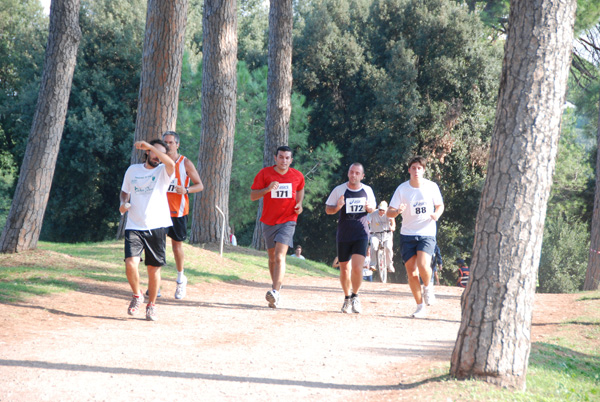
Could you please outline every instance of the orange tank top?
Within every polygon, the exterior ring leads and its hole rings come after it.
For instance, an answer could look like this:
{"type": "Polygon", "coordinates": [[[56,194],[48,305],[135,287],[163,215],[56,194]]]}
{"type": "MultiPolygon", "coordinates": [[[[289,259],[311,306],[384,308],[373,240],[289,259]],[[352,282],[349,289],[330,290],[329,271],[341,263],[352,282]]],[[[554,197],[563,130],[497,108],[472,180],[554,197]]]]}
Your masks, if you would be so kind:
{"type": "Polygon", "coordinates": [[[185,165],[185,156],[180,155],[175,164],[175,177],[170,183],[167,194],[171,217],[182,217],[189,214],[189,199],[188,194],[178,194],[175,189],[175,185],[184,186],[185,188],[189,187],[190,179],[186,172],[185,165]]]}

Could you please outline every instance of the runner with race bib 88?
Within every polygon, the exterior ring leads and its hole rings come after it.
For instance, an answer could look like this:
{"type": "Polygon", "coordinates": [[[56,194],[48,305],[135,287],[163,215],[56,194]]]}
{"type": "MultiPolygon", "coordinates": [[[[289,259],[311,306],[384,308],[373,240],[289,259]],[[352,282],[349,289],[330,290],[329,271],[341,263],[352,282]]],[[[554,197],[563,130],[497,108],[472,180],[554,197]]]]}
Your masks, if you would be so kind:
{"type": "Polygon", "coordinates": [[[386,216],[393,218],[402,213],[401,239],[402,243],[402,258],[405,264],[410,288],[417,304],[417,309],[411,316],[417,318],[426,317],[425,305],[430,305],[434,303],[435,297],[431,283],[431,259],[435,249],[437,227],[436,223],[444,210],[443,198],[437,184],[424,178],[426,159],[420,156],[415,156],[409,161],[408,170],[410,174],[410,180],[401,184],[396,190],[392,198],[386,216]],[[419,274],[425,285],[422,292],[419,278],[419,274]]]}

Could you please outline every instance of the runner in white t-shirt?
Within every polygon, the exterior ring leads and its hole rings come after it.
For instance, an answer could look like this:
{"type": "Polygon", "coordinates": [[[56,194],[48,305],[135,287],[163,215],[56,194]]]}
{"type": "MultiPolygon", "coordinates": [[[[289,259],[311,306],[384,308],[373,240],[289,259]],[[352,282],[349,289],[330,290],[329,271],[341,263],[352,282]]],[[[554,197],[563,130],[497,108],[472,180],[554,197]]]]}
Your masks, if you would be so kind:
{"type": "Polygon", "coordinates": [[[167,155],[168,147],[162,140],[153,140],[149,142],[139,141],[134,144],[135,148],[146,151],[144,163],[131,165],[125,174],[121,190],[119,211],[123,214],[128,211],[127,222],[125,228],[125,253],[126,275],[133,292],[133,296],[128,309],[128,315],[134,315],[138,313],[144,301],[144,296],[139,284],[139,265],[143,251],[148,272],[148,285],[149,302],[146,309],[146,319],[153,321],[157,319],[155,303],[160,285],[160,269],[166,262],[166,238],[168,227],[172,226],[168,201],[166,195],[170,182],[174,176],[175,162],[167,155]]]}
{"type": "Polygon", "coordinates": [[[425,305],[433,304],[435,297],[431,283],[431,260],[436,244],[436,223],[444,210],[443,200],[438,185],[423,177],[426,166],[426,161],[423,157],[417,156],[408,161],[410,180],[401,184],[394,193],[387,212],[387,216],[393,218],[402,213],[401,239],[402,243],[402,257],[406,267],[409,284],[417,305],[417,309],[411,316],[422,319],[426,314],[425,305]],[[419,275],[426,286],[421,290],[419,275]]]}

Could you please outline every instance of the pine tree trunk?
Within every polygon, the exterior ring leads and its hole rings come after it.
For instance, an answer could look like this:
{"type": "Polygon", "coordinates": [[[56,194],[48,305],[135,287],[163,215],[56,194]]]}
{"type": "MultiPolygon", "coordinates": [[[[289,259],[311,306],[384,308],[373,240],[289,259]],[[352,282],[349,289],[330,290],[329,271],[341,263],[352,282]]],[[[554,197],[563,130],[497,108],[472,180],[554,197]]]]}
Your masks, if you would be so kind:
{"type": "MultiPolygon", "coordinates": [[[[175,131],[176,125],[179,93],[185,43],[185,33],[187,18],[188,0],[148,0],[147,16],[143,49],[141,77],[134,141],[160,139],[165,131],[175,131]]],[[[140,150],[132,149],[131,164],[140,163],[144,152],[140,150]]],[[[120,222],[117,238],[123,238],[126,215],[123,215],[120,222]]]]}
{"type": "Polygon", "coordinates": [[[486,180],[478,212],[472,262],[471,278],[462,300],[462,319],[451,363],[451,374],[458,378],[479,378],[502,386],[524,389],[526,372],[530,349],[530,336],[533,302],[543,234],[543,226],[554,166],[571,56],[576,0],[543,0],[521,1],[512,0],[496,119],[491,146],[486,180]]]}
{"type": "Polygon", "coordinates": [[[190,242],[195,244],[220,241],[223,224],[223,218],[216,208],[217,205],[225,215],[225,230],[227,230],[230,180],[231,175],[236,113],[237,81],[237,27],[236,0],[205,0],[203,23],[203,54],[201,138],[199,150],[198,169],[206,189],[195,196],[190,242]]]}
{"type": "Polygon", "coordinates": [[[41,229],[53,178],[65,121],[78,48],[81,37],[79,18],[80,0],[53,0],[51,6],[49,36],[46,50],[43,74],[35,113],[11,208],[0,241],[0,252],[18,252],[36,248],[41,229]]]}
{"type": "Polygon", "coordinates": [[[600,278],[600,127],[597,128],[597,142],[599,151],[597,153],[595,192],[595,198],[592,219],[591,232],[590,251],[586,276],[583,287],[583,290],[596,290],[599,288],[600,278]]]}
{"type": "MultiPolygon", "coordinates": [[[[293,11],[292,0],[271,0],[269,16],[269,46],[267,86],[268,90],[267,108],[265,128],[265,141],[263,161],[264,167],[273,165],[275,152],[279,146],[288,145],[289,137],[289,124],[291,112],[292,66],[292,43],[293,11]]],[[[263,204],[261,199],[259,203],[255,228],[251,247],[261,250],[266,248],[260,222],[263,204]]]]}

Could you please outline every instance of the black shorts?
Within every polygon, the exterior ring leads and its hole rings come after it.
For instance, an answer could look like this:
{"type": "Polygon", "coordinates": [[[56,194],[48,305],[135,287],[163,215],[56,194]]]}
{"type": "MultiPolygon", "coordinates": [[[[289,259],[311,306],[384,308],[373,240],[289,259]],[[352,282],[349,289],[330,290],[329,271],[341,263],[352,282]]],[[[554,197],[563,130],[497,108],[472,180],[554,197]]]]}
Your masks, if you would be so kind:
{"type": "Polygon", "coordinates": [[[171,217],[172,222],[173,226],[169,227],[167,235],[172,239],[179,242],[184,242],[187,238],[187,220],[188,215],[184,215],[183,217],[171,217]]]}
{"type": "Polygon", "coordinates": [[[369,241],[368,238],[362,239],[350,242],[337,242],[337,249],[339,262],[345,262],[350,261],[352,254],[358,254],[364,256],[367,254],[367,249],[369,241]]]}
{"type": "Polygon", "coordinates": [[[136,257],[141,257],[143,251],[145,255],[145,265],[160,267],[166,265],[166,240],[167,228],[159,228],[155,229],[142,231],[140,230],[125,230],[125,258],[136,257]]]}

